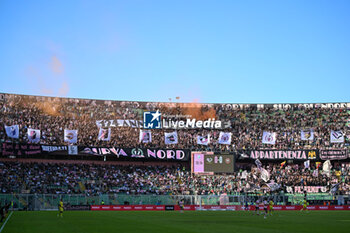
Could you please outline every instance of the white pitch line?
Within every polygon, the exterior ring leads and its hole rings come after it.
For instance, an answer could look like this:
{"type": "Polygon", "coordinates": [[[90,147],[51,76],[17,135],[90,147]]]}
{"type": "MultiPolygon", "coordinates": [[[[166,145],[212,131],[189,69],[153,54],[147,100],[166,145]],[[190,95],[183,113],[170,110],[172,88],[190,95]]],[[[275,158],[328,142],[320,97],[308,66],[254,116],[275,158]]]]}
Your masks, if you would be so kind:
{"type": "Polygon", "coordinates": [[[9,215],[0,229],[0,233],[1,233],[5,226],[7,222],[10,218],[13,213],[13,210],[9,215]]]}

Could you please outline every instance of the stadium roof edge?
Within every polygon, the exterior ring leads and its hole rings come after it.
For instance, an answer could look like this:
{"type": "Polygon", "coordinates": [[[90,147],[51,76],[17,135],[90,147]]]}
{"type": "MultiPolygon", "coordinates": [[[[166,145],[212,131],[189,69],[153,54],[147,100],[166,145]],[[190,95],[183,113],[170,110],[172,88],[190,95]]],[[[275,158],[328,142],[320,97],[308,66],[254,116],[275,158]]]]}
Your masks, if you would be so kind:
{"type": "Polygon", "coordinates": [[[229,102],[223,103],[212,103],[192,102],[170,102],[159,101],[131,100],[121,100],[101,99],[93,99],[87,98],[67,97],[53,96],[35,95],[21,94],[0,92],[0,95],[5,94],[12,95],[29,96],[38,97],[55,98],[74,99],[84,100],[88,100],[107,101],[126,102],[134,102],[153,103],[178,103],[189,104],[193,103],[204,104],[228,104],[247,105],[254,105],[265,104],[269,105],[274,104],[323,104],[342,103],[350,103],[350,99],[348,102],[313,102],[305,103],[307,102],[301,103],[302,102],[275,103],[277,102],[271,103],[227,103],[229,102]]]}

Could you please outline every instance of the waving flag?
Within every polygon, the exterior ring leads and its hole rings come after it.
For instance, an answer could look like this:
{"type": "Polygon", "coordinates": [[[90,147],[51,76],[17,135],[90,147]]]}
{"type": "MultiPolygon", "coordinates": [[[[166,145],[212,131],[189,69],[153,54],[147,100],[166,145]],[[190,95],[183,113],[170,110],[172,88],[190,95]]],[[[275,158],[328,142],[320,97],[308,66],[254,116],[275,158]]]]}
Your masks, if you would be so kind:
{"type": "Polygon", "coordinates": [[[285,161],[280,164],[280,168],[284,168],[283,167],[286,163],[286,161],[285,161]]]}
{"type": "Polygon", "coordinates": [[[316,165],[316,169],[318,169],[320,167],[321,163],[322,162],[317,162],[315,163],[316,165]]]}
{"type": "Polygon", "coordinates": [[[34,129],[28,128],[27,132],[28,140],[29,142],[34,143],[39,143],[40,141],[41,133],[39,129],[34,129]]]}
{"type": "Polygon", "coordinates": [[[177,144],[178,142],[178,136],[176,131],[169,133],[164,133],[165,137],[165,144],[177,144]]]}
{"type": "Polygon", "coordinates": [[[305,140],[303,141],[307,140],[312,141],[314,140],[314,134],[313,129],[308,129],[310,130],[301,130],[301,140],[305,140]]]}
{"type": "Polygon", "coordinates": [[[262,168],[261,170],[261,174],[260,178],[266,182],[270,179],[270,174],[266,169],[262,168]]]}
{"type": "Polygon", "coordinates": [[[272,192],[278,190],[281,186],[281,185],[276,183],[273,181],[269,182],[271,183],[267,183],[267,185],[270,189],[272,192]]]}
{"type": "Polygon", "coordinates": [[[64,132],[64,141],[72,144],[75,143],[77,143],[78,131],[79,130],[71,130],[65,129],[64,132]]]}
{"type": "Polygon", "coordinates": [[[219,137],[219,144],[225,144],[230,145],[231,143],[231,141],[232,133],[226,132],[220,132],[219,137]]]}
{"type": "Polygon", "coordinates": [[[150,130],[140,130],[139,141],[140,142],[144,143],[148,143],[152,142],[152,135],[150,130]]]}
{"type": "Polygon", "coordinates": [[[19,136],[19,127],[18,125],[14,125],[8,126],[5,125],[5,130],[8,137],[13,138],[17,138],[18,140],[19,136]]]}
{"type": "Polygon", "coordinates": [[[202,145],[208,145],[210,142],[210,134],[209,134],[205,136],[197,136],[197,144],[202,145]]]}
{"type": "Polygon", "coordinates": [[[344,135],[342,131],[333,131],[332,129],[331,134],[330,138],[331,142],[332,143],[343,143],[344,141],[344,135]]]}
{"type": "Polygon", "coordinates": [[[323,167],[322,169],[324,174],[325,174],[329,177],[330,175],[332,166],[330,160],[328,160],[323,163],[323,167]]]}
{"type": "Polygon", "coordinates": [[[304,167],[307,169],[311,168],[310,167],[310,160],[308,160],[304,162],[304,167]]]}
{"type": "Polygon", "coordinates": [[[263,132],[262,143],[265,144],[270,144],[274,145],[276,141],[276,133],[274,132],[269,132],[265,131],[263,132]]]}
{"type": "Polygon", "coordinates": [[[111,128],[105,129],[101,128],[99,129],[98,140],[103,141],[110,141],[111,135],[111,128]]]}
{"type": "Polygon", "coordinates": [[[255,165],[256,164],[258,169],[261,170],[262,168],[262,164],[260,160],[258,159],[256,159],[255,161],[255,165]]]}
{"type": "Polygon", "coordinates": [[[332,184],[330,192],[330,194],[335,195],[339,188],[340,183],[335,183],[337,184],[332,184]]]}

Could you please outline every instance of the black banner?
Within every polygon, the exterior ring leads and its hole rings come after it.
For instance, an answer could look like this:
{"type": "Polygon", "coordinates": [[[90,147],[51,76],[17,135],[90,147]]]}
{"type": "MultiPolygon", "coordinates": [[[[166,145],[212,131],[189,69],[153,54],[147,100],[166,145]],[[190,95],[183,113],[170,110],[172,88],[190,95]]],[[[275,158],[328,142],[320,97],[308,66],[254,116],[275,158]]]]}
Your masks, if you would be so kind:
{"type": "Polygon", "coordinates": [[[204,160],[204,171],[206,172],[225,173],[233,173],[234,171],[234,156],[229,154],[206,154],[204,160]]]}
{"type": "Polygon", "coordinates": [[[129,148],[107,147],[94,147],[74,146],[58,145],[60,146],[48,145],[26,144],[11,143],[9,142],[4,142],[0,144],[0,155],[6,156],[15,156],[25,158],[33,157],[38,158],[39,155],[42,158],[68,158],[66,159],[75,158],[83,159],[86,157],[111,156],[116,160],[128,160],[136,158],[136,159],[174,161],[188,161],[190,156],[190,150],[186,149],[172,149],[150,148],[129,148]]]}
{"type": "Polygon", "coordinates": [[[174,205],[165,205],[165,210],[168,211],[174,211],[175,209],[174,205]]]}
{"type": "Polygon", "coordinates": [[[320,150],[320,158],[323,160],[340,160],[347,159],[348,157],[347,151],[344,149],[333,149],[331,150],[320,150]]]}
{"type": "Polygon", "coordinates": [[[186,149],[163,149],[155,148],[157,149],[148,148],[150,149],[142,148],[129,148],[107,147],[83,147],[79,146],[78,154],[95,155],[110,155],[115,156],[118,158],[131,158],[150,159],[163,160],[184,161],[189,161],[190,150],[186,149]]]}
{"type": "Polygon", "coordinates": [[[90,205],[68,205],[64,206],[64,209],[67,210],[90,210],[90,205]]]}
{"type": "Polygon", "coordinates": [[[41,149],[40,145],[30,144],[22,144],[6,142],[2,142],[4,143],[1,143],[1,154],[4,156],[13,156],[34,155],[39,154],[41,153],[41,149]]]}
{"type": "Polygon", "coordinates": [[[54,154],[58,154],[60,155],[69,153],[68,152],[68,146],[57,146],[47,145],[43,145],[41,146],[42,150],[43,153],[54,154]]]}
{"type": "Polygon", "coordinates": [[[317,150],[252,150],[250,151],[244,150],[238,152],[239,156],[238,155],[238,159],[242,160],[243,159],[250,159],[269,160],[315,160],[319,159],[319,151],[317,150]]]}

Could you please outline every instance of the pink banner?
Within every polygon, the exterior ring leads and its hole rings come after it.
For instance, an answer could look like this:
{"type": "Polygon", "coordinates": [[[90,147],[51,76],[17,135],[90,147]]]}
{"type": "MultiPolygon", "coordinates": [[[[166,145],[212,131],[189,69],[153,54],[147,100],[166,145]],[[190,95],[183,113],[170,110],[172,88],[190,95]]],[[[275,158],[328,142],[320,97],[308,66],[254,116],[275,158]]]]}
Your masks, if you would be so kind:
{"type": "Polygon", "coordinates": [[[204,154],[200,153],[194,153],[193,156],[193,172],[196,173],[203,173],[204,171],[204,154]]]}

